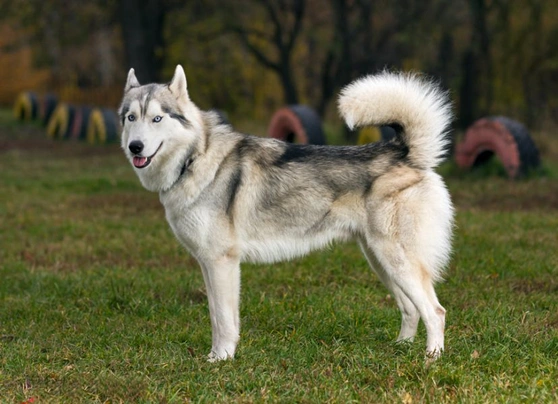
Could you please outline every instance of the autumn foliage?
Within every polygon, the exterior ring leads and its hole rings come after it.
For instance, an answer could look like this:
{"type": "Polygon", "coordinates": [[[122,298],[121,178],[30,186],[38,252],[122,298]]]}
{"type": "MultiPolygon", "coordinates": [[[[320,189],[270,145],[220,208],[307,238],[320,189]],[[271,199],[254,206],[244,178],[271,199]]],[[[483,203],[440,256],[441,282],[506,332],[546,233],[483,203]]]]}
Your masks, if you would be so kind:
{"type": "Polygon", "coordinates": [[[558,27],[558,11],[552,0],[492,1],[487,0],[425,1],[405,0],[251,0],[188,2],[173,0],[119,0],[82,2],[75,0],[29,1],[24,3],[0,1],[0,11],[4,16],[0,22],[0,65],[3,81],[0,91],[0,104],[9,105],[20,91],[54,92],[65,102],[115,107],[119,101],[126,72],[133,65],[141,82],[168,80],[176,63],[184,64],[194,99],[204,108],[217,108],[249,119],[268,120],[272,113],[283,105],[297,103],[311,105],[322,117],[331,118],[339,88],[356,77],[383,69],[419,70],[435,78],[451,91],[458,117],[457,124],[464,129],[478,118],[488,115],[508,115],[533,127],[556,123],[558,112],[558,27]]]}

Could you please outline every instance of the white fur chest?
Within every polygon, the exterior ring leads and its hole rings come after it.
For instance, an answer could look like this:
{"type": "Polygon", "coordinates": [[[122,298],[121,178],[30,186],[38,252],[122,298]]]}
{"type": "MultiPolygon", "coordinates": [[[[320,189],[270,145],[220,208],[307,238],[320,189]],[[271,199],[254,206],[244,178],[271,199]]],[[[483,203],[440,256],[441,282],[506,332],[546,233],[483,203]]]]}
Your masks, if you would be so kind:
{"type": "Polygon", "coordinates": [[[168,222],[175,235],[184,247],[188,249],[197,258],[204,248],[204,243],[209,237],[212,226],[211,211],[196,201],[192,203],[186,203],[178,190],[160,194],[160,199],[165,209],[165,215],[168,222]]]}

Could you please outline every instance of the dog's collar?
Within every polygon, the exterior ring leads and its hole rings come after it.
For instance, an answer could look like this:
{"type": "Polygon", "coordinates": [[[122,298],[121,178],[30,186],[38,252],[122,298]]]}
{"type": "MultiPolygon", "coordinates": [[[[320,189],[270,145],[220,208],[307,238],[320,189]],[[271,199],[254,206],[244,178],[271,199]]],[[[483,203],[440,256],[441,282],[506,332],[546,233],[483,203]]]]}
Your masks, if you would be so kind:
{"type": "Polygon", "coordinates": [[[177,178],[171,186],[165,191],[163,192],[167,192],[174,188],[181,180],[190,166],[192,165],[193,160],[190,156],[185,162],[181,168],[179,176],[177,178]]]}
{"type": "Polygon", "coordinates": [[[178,178],[177,181],[180,180],[180,179],[185,172],[188,167],[191,163],[191,159],[188,159],[182,167],[178,178]]]}
{"type": "Polygon", "coordinates": [[[181,169],[180,173],[175,183],[181,180],[182,176],[184,175],[187,170],[191,165],[193,161],[193,159],[192,158],[188,158],[185,162],[181,169]]]}

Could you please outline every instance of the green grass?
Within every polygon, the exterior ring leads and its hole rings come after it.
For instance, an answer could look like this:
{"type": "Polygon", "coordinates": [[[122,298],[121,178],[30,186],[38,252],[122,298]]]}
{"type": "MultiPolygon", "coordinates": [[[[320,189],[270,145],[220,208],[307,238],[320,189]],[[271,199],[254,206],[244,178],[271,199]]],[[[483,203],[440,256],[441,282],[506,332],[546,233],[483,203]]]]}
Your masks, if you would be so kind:
{"type": "Polygon", "coordinates": [[[33,398],[39,403],[109,402],[113,403],[252,402],[378,402],[549,403],[558,401],[558,169],[547,155],[544,174],[513,183],[500,175],[463,174],[450,165],[442,167],[458,210],[454,254],[445,282],[438,285],[439,298],[448,311],[445,356],[428,368],[424,363],[425,334],[421,326],[415,344],[394,344],[399,326],[399,313],[392,298],[368,269],[355,244],[339,245],[291,263],[243,266],[242,335],[236,360],[212,365],[204,360],[210,348],[210,325],[202,277],[196,263],[173,238],[156,195],[144,191],[117,146],[91,146],[67,142],[50,142],[35,126],[0,125],[0,403],[19,403],[33,398]]]}

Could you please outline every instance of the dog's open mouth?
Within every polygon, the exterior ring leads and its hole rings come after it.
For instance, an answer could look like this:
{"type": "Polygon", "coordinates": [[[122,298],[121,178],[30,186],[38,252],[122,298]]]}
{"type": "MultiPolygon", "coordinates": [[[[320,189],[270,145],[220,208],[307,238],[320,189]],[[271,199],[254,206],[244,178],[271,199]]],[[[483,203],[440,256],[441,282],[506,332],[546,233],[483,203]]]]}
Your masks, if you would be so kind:
{"type": "Polygon", "coordinates": [[[133,166],[139,169],[141,169],[147,167],[160,149],[162,145],[162,141],[161,143],[157,149],[152,155],[148,157],[138,156],[134,156],[132,160],[133,166]]]}
{"type": "Polygon", "coordinates": [[[149,165],[151,161],[151,157],[142,157],[134,156],[133,159],[133,165],[137,168],[144,168],[149,165]]]}

